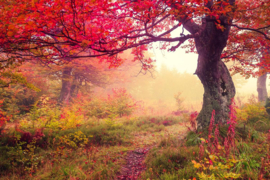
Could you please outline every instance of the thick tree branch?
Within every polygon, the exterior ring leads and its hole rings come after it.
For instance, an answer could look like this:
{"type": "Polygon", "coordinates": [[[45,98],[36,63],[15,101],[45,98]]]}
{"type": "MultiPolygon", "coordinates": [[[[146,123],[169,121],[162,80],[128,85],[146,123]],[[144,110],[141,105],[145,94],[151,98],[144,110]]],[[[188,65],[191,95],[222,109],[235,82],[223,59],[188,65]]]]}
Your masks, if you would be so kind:
{"type": "Polygon", "coordinates": [[[191,19],[182,18],[178,18],[177,20],[182,23],[183,27],[192,34],[194,35],[195,34],[200,30],[201,26],[197,24],[191,19]]]}

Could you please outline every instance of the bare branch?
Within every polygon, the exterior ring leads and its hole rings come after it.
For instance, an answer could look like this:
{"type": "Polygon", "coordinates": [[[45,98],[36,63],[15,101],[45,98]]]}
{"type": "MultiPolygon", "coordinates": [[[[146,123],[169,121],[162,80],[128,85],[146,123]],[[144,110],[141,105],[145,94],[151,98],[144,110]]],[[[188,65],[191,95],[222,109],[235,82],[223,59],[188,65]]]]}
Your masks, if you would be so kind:
{"type": "Polygon", "coordinates": [[[270,27],[270,25],[262,28],[256,29],[244,27],[241,27],[237,25],[233,24],[229,25],[235,27],[239,29],[253,31],[261,34],[266,38],[264,39],[270,40],[270,38],[267,36],[268,35],[263,32],[259,30],[263,29],[268,28],[270,27]]]}

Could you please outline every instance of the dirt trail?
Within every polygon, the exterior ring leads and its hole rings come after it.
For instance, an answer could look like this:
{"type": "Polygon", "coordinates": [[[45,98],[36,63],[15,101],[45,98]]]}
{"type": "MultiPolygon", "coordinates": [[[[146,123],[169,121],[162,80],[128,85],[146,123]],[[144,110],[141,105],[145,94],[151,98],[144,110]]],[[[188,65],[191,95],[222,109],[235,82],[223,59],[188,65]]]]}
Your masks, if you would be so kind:
{"type": "Polygon", "coordinates": [[[184,138],[186,134],[187,130],[186,126],[178,124],[178,125],[171,126],[167,126],[165,129],[165,135],[161,136],[157,134],[153,136],[153,133],[148,133],[144,135],[142,134],[137,134],[134,136],[134,140],[135,144],[138,144],[145,147],[141,148],[138,148],[132,151],[128,152],[125,158],[126,162],[122,167],[116,179],[117,180],[137,180],[141,173],[147,169],[143,163],[143,162],[149,151],[151,149],[159,142],[161,138],[165,138],[167,137],[174,136],[178,138],[180,140],[184,138]]]}
{"type": "Polygon", "coordinates": [[[120,173],[117,177],[117,180],[136,180],[145,169],[146,171],[146,168],[143,162],[146,156],[146,155],[152,147],[146,147],[142,148],[139,148],[129,152],[125,158],[126,160],[126,164],[122,166],[120,173]]]}

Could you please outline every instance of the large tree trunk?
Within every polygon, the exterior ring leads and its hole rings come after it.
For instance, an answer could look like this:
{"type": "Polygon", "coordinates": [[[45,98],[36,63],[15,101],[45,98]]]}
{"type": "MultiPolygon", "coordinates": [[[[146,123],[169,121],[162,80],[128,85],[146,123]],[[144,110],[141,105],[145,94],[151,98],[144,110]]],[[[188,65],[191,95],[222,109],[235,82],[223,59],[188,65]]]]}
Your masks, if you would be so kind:
{"type": "Polygon", "coordinates": [[[203,19],[203,30],[200,34],[200,36],[195,38],[195,42],[198,53],[199,53],[198,62],[196,73],[203,85],[204,89],[203,105],[202,109],[197,118],[198,129],[207,128],[210,122],[212,111],[215,110],[215,123],[225,123],[228,119],[230,110],[229,107],[231,103],[231,99],[235,96],[235,88],[231,77],[226,65],[222,62],[220,57],[223,50],[226,45],[230,28],[225,25],[225,30],[221,30],[217,29],[214,21],[203,19]]]}
{"type": "Polygon", "coordinates": [[[63,69],[62,76],[62,86],[59,99],[59,103],[63,104],[67,104],[70,100],[71,94],[72,76],[71,78],[72,74],[71,75],[72,71],[72,67],[66,67],[63,69]]]}
{"type": "Polygon", "coordinates": [[[261,102],[266,101],[267,97],[268,97],[266,85],[267,75],[267,73],[264,73],[264,74],[258,77],[257,82],[257,87],[258,97],[258,101],[261,102]]]}
{"type": "Polygon", "coordinates": [[[211,118],[212,111],[215,110],[215,122],[224,124],[228,121],[230,111],[229,107],[231,103],[231,99],[235,96],[235,90],[233,82],[229,72],[225,64],[221,61],[217,61],[217,62],[206,65],[202,72],[198,73],[197,74],[202,83],[204,88],[203,105],[202,109],[197,119],[198,123],[198,128],[200,129],[208,126],[211,118]]]}

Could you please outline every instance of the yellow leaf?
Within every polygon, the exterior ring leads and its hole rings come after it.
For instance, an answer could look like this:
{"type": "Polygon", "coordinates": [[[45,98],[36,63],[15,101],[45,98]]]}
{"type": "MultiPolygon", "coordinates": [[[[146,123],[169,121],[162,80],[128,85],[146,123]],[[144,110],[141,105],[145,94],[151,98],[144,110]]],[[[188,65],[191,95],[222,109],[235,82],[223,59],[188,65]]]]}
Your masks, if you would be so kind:
{"type": "Polygon", "coordinates": [[[233,163],[237,163],[238,161],[239,160],[231,159],[232,164],[233,163]]]}
{"type": "Polygon", "coordinates": [[[204,142],[205,142],[205,139],[204,138],[200,138],[201,141],[204,142]]]}
{"type": "Polygon", "coordinates": [[[200,168],[201,166],[201,164],[196,162],[196,161],[193,160],[192,163],[193,163],[195,168],[200,168]]]}
{"type": "Polygon", "coordinates": [[[213,162],[215,160],[216,156],[212,155],[209,155],[209,157],[213,162]]]}

